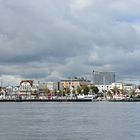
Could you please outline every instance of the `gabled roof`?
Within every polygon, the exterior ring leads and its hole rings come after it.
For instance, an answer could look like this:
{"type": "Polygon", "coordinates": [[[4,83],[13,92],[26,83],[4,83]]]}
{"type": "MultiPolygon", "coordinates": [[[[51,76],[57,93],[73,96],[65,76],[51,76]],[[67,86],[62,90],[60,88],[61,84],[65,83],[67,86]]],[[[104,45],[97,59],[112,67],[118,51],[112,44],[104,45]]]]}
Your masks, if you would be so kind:
{"type": "Polygon", "coordinates": [[[25,82],[31,83],[30,84],[32,87],[34,80],[22,80],[20,83],[20,85],[25,82]]]}

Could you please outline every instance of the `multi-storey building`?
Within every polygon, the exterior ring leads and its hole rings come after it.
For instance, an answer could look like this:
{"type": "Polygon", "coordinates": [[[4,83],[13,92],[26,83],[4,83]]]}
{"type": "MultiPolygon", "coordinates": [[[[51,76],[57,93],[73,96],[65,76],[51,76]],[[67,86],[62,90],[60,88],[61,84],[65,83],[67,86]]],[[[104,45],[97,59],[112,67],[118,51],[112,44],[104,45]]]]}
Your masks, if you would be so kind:
{"type": "Polygon", "coordinates": [[[93,81],[95,85],[107,85],[111,84],[115,82],[115,72],[107,72],[93,71],[93,81]]]}
{"type": "Polygon", "coordinates": [[[60,90],[59,82],[47,82],[43,83],[39,83],[39,91],[43,93],[45,90],[46,89],[47,89],[51,92],[57,92],[55,91],[60,90]]]}
{"type": "Polygon", "coordinates": [[[38,83],[34,83],[36,82],[33,80],[22,80],[20,83],[19,88],[19,92],[23,94],[30,94],[38,91],[38,83]]]}
{"type": "Polygon", "coordinates": [[[61,82],[60,82],[63,88],[64,89],[68,89],[73,90],[71,89],[76,89],[81,86],[84,85],[90,85],[91,83],[92,82],[83,78],[69,78],[71,79],[61,80],[61,82]]]}

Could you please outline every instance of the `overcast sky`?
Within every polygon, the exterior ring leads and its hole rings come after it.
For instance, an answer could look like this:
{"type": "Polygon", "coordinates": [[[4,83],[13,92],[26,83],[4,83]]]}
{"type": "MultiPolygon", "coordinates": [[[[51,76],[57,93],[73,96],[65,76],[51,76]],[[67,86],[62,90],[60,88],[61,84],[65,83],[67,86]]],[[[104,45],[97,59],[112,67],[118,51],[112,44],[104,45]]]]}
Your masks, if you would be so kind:
{"type": "Polygon", "coordinates": [[[102,71],[112,71],[116,72],[117,81],[140,82],[140,67],[139,63],[140,59],[140,0],[0,0],[0,82],[7,84],[19,84],[19,81],[23,79],[31,79],[43,81],[51,81],[63,79],[76,76],[80,76],[91,79],[93,70],[102,71]]]}

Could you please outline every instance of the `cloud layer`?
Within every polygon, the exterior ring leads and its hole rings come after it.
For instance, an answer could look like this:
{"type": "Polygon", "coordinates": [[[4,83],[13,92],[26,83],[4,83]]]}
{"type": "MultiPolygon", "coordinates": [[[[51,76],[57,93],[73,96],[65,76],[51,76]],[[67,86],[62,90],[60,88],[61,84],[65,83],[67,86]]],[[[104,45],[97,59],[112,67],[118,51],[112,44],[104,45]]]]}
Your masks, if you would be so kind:
{"type": "Polygon", "coordinates": [[[139,48],[140,40],[140,2],[137,0],[120,0],[116,1],[110,0],[56,0],[30,0],[26,1],[20,0],[0,0],[0,74],[0,79],[15,83],[22,79],[32,79],[49,81],[52,80],[57,80],[73,76],[82,76],[91,79],[92,77],[92,70],[107,71],[115,71],[119,81],[128,81],[132,80],[136,82],[140,79],[140,69],[139,65],[140,53],[140,46],[139,48]]]}

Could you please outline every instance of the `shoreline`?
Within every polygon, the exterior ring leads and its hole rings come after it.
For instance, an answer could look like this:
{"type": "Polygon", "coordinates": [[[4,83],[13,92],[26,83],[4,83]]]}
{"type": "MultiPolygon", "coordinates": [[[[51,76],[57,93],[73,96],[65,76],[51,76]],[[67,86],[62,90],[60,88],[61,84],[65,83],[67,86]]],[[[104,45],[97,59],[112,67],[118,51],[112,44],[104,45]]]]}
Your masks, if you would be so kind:
{"type": "Polygon", "coordinates": [[[91,102],[94,100],[90,99],[2,99],[4,100],[0,100],[0,102],[91,102]]]}
{"type": "Polygon", "coordinates": [[[140,102],[140,99],[136,99],[126,100],[103,100],[89,99],[3,99],[1,100],[0,101],[1,102],[140,102]]]}

